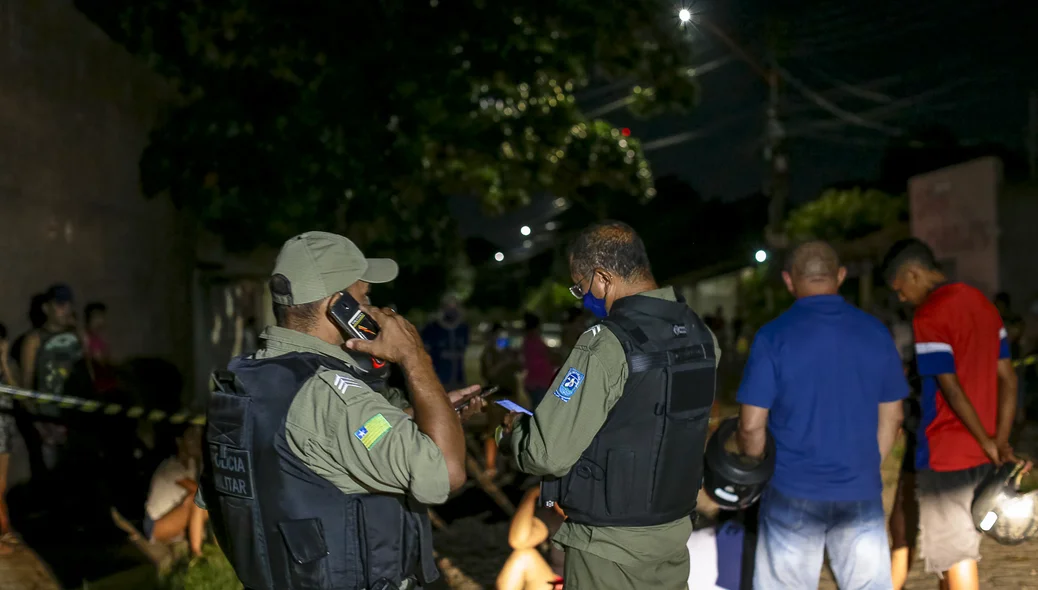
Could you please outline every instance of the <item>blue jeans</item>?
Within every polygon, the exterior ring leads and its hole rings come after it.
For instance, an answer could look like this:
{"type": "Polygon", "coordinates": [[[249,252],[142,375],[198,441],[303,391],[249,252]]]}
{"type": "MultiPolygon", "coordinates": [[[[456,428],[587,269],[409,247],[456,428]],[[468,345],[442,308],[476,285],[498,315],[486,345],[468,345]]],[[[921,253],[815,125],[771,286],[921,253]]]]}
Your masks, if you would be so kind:
{"type": "Polygon", "coordinates": [[[890,590],[892,586],[889,546],[882,500],[878,494],[874,500],[858,501],[824,501],[790,498],[769,487],[761,501],[753,589],[758,590],[804,590],[818,588],[824,554],[828,552],[831,567],[840,590],[890,590]]]}

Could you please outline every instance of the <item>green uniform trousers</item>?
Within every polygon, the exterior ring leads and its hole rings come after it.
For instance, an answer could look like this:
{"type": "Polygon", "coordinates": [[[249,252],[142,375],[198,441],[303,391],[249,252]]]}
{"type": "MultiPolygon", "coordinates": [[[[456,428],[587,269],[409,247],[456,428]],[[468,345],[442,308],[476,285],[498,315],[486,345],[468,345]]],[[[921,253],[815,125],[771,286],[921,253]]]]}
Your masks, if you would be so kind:
{"type": "Polygon", "coordinates": [[[587,552],[567,547],[565,551],[564,582],[566,590],[686,590],[690,569],[690,561],[687,552],[680,552],[664,560],[626,565],[607,560],[587,552]]]}

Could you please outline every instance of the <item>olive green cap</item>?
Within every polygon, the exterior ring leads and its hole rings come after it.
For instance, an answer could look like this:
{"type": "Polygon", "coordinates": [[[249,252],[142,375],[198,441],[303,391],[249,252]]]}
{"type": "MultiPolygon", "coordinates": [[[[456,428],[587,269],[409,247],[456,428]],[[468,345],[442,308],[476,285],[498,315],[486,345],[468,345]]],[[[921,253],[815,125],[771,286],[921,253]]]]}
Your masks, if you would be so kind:
{"type": "Polygon", "coordinates": [[[284,305],[299,305],[322,300],[339,292],[358,281],[373,283],[388,283],[398,276],[398,264],[390,259],[368,259],[352,241],[340,235],[324,232],[314,231],[301,234],[286,241],[279,253],[272,274],[285,276],[290,283],[291,296],[272,294],[273,302],[284,305]]]}

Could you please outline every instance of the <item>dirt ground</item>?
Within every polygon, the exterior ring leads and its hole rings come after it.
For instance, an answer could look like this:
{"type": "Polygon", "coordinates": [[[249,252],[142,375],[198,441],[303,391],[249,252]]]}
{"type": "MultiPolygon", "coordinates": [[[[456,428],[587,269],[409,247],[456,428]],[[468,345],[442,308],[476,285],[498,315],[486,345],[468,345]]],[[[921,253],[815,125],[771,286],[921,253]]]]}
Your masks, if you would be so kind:
{"type": "MultiPolygon", "coordinates": [[[[507,542],[508,522],[488,524],[483,522],[484,515],[456,520],[449,528],[436,534],[436,544],[441,554],[449,558],[452,564],[469,578],[447,585],[454,590],[493,589],[497,574],[510,552],[507,542]]],[[[980,564],[981,588],[1002,589],[1038,590],[1038,561],[1034,557],[1038,548],[1038,540],[1014,547],[1004,547],[985,537],[982,547],[983,558],[980,564]]],[[[906,589],[911,590],[933,589],[937,586],[936,578],[923,572],[923,562],[918,559],[913,563],[906,589]]],[[[884,499],[887,510],[891,507],[897,482],[899,458],[893,456],[884,466],[884,499]]],[[[1017,450],[1031,457],[1038,457],[1038,425],[1032,425],[1023,434],[1017,450]]],[[[819,590],[837,590],[836,585],[829,572],[825,570],[819,584],[819,590]]]]}

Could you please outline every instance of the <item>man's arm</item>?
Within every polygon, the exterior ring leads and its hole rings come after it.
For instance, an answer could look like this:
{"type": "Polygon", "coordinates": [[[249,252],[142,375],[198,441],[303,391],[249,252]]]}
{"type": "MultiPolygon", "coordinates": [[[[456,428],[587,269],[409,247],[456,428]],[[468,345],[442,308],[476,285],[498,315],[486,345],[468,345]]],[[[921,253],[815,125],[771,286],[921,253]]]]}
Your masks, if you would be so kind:
{"type": "Polygon", "coordinates": [[[753,458],[759,458],[764,454],[766,445],[766,428],[770,409],[774,402],[778,392],[777,377],[773,354],[766,334],[760,331],[754,339],[737,395],[737,401],[741,404],[739,429],[737,439],[742,453],[753,458]]]}
{"type": "Polygon", "coordinates": [[[955,373],[943,373],[936,376],[941,393],[950,407],[963,423],[971,434],[985,451],[993,460],[997,460],[997,446],[995,442],[986,431],[969,399],[966,395],[955,373]]]}
{"type": "Polygon", "coordinates": [[[627,376],[627,368],[623,348],[615,336],[603,327],[583,334],[566,360],[545,397],[537,407],[532,417],[525,416],[515,422],[510,440],[507,444],[515,458],[521,471],[527,474],[561,476],[568,472],[591,443],[622,393],[627,376]]]}
{"type": "Polygon", "coordinates": [[[769,413],[768,409],[746,404],[740,407],[739,426],[737,437],[738,446],[742,453],[753,459],[759,459],[764,455],[766,448],[766,430],[769,413]]]}
{"type": "Polygon", "coordinates": [[[13,370],[11,366],[11,361],[9,355],[4,351],[0,353],[0,377],[3,381],[7,381],[4,384],[16,387],[20,386],[18,377],[13,370]]]}
{"type": "Polygon", "coordinates": [[[891,337],[887,337],[885,350],[879,352],[883,353],[881,388],[878,393],[878,424],[877,439],[882,463],[890,452],[893,446],[903,421],[903,401],[908,395],[910,390],[905,375],[904,366],[896,344],[891,337]]]}
{"type": "Polygon", "coordinates": [[[431,359],[424,349],[421,337],[415,327],[403,317],[391,310],[362,306],[363,310],[382,327],[376,340],[365,340],[351,339],[346,344],[350,348],[387,361],[399,363],[405,374],[413,408],[414,422],[419,430],[433,440],[442,452],[449,474],[451,491],[460,489],[467,477],[465,468],[466,454],[464,433],[461,422],[433,368],[431,359]]]}
{"type": "Polygon", "coordinates": [[[21,382],[23,386],[32,389],[35,385],[35,375],[36,359],[40,345],[40,338],[39,333],[34,331],[26,336],[22,344],[22,350],[20,358],[22,375],[21,382]]]}
{"type": "Polygon", "coordinates": [[[437,504],[446,500],[451,489],[448,465],[440,448],[433,439],[418,428],[416,422],[352,375],[337,371],[324,371],[304,384],[293,401],[286,422],[286,438],[293,453],[317,474],[338,487],[345,493],[371,492],[410,494],[422,503],[437,504]]]}
{"type": "Polygon", "coordinates": [[[412,394],[412,403],[414,422],[419,430],[433,440],[442,452],[447,466],[451,491],[456,491],[462,487],[467,479],[465,438],[460,419],[450,403],[445,390],[436,374],[429,355],[422,349],[415,357],[404,362],[404,369],[409,390],[412,394]]]}
{"type": "Polygon", "coordinates": [[[882,464],[892,449],[903,421],[903,402],[899,400],[879,404],[879,417],[877,437],[882,464]]]}
{"type": "Polygon", "coordinates": [[[924,310],[918,310],[913,320],[916,340],[916,358],[918,371],[921,377],[932,377],[936,379],[940,390],[947,404],[963,423],[988,456],[997,461],[997,445],[985,430],[976,412],[957,377],[949,316],[955,311],[942,308],[936,309],[928,308],[924,310]]]}
{"type": "Polygon", "coordinates": [[[1016,372],[1012,365],[1012,361],[1008,357],[999,359],[997,367],[998,385],[998,403],[997,431],[995,439],[1000,447],[1008,446],[1012,429],[1015,419],[1018,402],[1018,380],[1016,372]]]}
{"type": "MultiPolygon", "coordinates": [[[[997,369],[998,391],[998,413],[997,422],[996,441],[1000,448],[1009,448],[1009,441],[1018,403],[1018,384],[1017,375],[1012,365],[1010,340],[1008,331],[1004,327],[999,331],[1000,348],[997,369]]],[[[1012,455],[1011,451],[1006,454],[1012,455]]]]}

